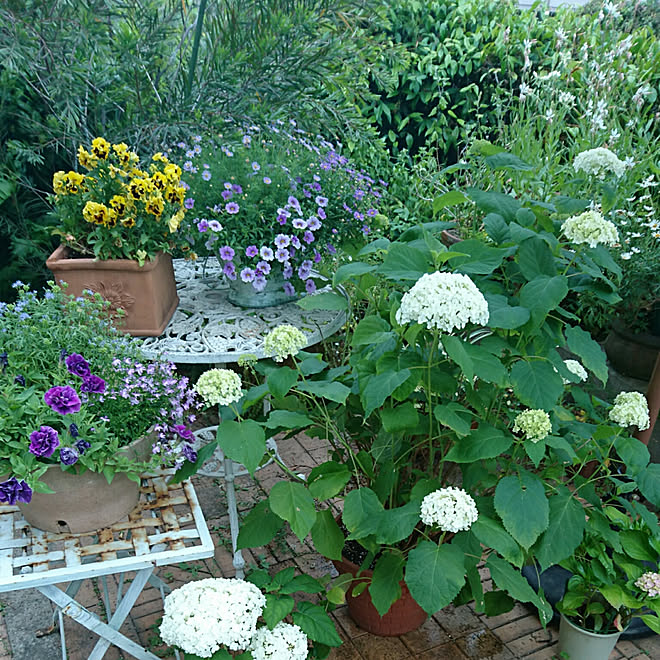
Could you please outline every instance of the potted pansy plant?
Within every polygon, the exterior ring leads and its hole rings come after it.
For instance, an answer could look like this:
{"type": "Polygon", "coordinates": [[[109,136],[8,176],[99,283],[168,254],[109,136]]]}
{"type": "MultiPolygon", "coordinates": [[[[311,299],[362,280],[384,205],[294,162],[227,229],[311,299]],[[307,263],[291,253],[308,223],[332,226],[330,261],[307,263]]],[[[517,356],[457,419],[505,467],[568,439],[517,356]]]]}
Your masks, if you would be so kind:
{"type": "Polygon", "coordinates": [[[333,259],[339,246],[362,240],[376,225],[380,199],[386,184],[357,169],[333,144],[298,129],[294,123],[279,122],[266,127],[237,127],[229,125],[223,134],[205,138],[194,136],[192,143],[180,142],[170,155],[182,163],[182,182],[187,191],[184,205],[188,210],[184,233],[198,254],[218,257],[230,289],[229,301],[245,307],[266,306],[291,299],[298,292],[313,293],[316,289],[315,273],[323,263],[333,259]]]}
{"type": "Polygon", "coordinates": [[[109,304],[97,293],[74,298],[53,283],[41,296],[17,282],[18,300],[0,309],[0,385],[2,389],[0,425],[3,440],[0,444],[0,501],[20,505],[27,520],[36,527],[50,531],[88,532],[111,523],[126,515],[138,503],[140,474],[155,467],[180,467],[185,461],[196,461],[190,424],[194,421],[198,401],[186,378],[177,375],[173,364],[165,362],[148,363],[137,346],[118,332],[109,321],[109,304]]]}

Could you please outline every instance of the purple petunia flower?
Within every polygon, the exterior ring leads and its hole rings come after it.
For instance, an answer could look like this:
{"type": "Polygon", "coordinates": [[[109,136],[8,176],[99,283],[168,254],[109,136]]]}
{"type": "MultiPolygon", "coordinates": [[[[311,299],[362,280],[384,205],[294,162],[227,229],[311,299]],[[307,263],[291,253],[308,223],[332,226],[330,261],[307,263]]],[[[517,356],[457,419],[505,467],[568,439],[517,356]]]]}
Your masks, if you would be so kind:
{"type": "Polygon", "coordinates": [[[243,190],[240,184],[232,184],[231,188],[234,193],[238,194],[242,194],[243,190]]]}
{"type": "Polygon", "coordinates": [[[274,255],[273,251],[270,247],[266,246],[262,246],[259,251],[259,254],[262,260],[267,261],[271,261],[274,259],[274,255]]]}
{"type": "Polygon", "coordinates": [[[308,294],[313,294],[316,290],[316,285],[313,279],[309,278],[310,279],[307,279],[305,284],[305,288],[308,294]]]}
{"type": "Polygon", "coordinates": [[[271,178],[266,176],[264,177],[263,178],[263,183],[267,185],[270,185],[272,182],[271,178]]]}
{"type": "Polygon", "coordinates": [[[257,275],[252,283],[253,288],[258,292],[260,292],[264,290],[267,284],[266,278],[262,275],[257,275]]]}
{"type": "Polygon", "coordinates": [[[208,220],[204,219],[201,219],[197,224],[198,232],[202,233],[206,232],[209,228],[209,224],[208,220]]]}
{"type": "Polygon", "coordinates": [[[65,447],[60,450],[60,460],[62,464],[67,465],[73,465],[79,460],[79,454],[74,448],[65,447]]]}
{"type": "Polygon", "coordinates": [[[286,219],[287,218],[291,216],[291,212],[286,209],[282,208],[277,208],[278,217],[283,215],[286,219]]]}
{"type": "Polygon", "coordinates": [[[208,228],[214,232],[218,232],[222,231],[223,228],[220,222],[216,220],[212,220],[208,222],[208,228]]]}
{"type": "Polygon", "coordinates": [[[290,236],[283,234],[278,234],[274,240],[274,244],[279,248],[285,248],[289,246],[291,241],[290,236]]]}
{"type": "Polygon", "coordinates": [[[335,255],[337,251],[335,247],[332,244],[328,243],[326,247],[329,254],[335,255]]]}
{"type": "Polygon", "coordinates": [[[285,248],[278,248],[275,252],[275,258],[278,262],[283,263],[288,261],[289,259],[289,251],[285,248]]]}
{"type": "Polygon", "coordinates": [[[284,279],[289,279],[292,277],[293,273],[293,268],[290,262],[287,261],[284,265],[283,268],[282,274],[284,279]]]}
{"type": "Polygon", "coordinates": [[[233,197],[233,192],[230,190],[223,190],[221,193],[221,198],[222,196],[223,200],[227,201],[233,197]]]}
{"type": "MultiPolygon", "coordinates": [[[[291,244],[295,249],[299,249],[301,248],[301,244],[299,238],[296,236],[292,236],[291,239],[291,244]]],[[[292,255],[293,257],[293,253],[291,253],[292,255]]]]}
{"type": "Polygon", "coordinates": [[[15,477],[11,477],[10,479],[0,484],[0,502],[6,502],[10,505],[14,506],[17,502],[30,503],[32,496],[32,489],[28,486],[26,482],[22,480],[19,482],[15,477]]]}
{"type": "Polygon", "coordinates": [[[240,273],[241,280],[245,283],[253,282],[255,279],[255,273],[253,269],[245,267],[240,273]]]}
{"type": "Polygon", "coordinates": [[[250,245],[245,249],[246,256],[251,258],[257,256],[258,252],[259,254],[258,248],[254,245],[250,245]]]}
{"type": "Polygon", "coordinates": [[[286,294],[290,296],[294,296],[295,294],[295,290],[293,286],[290,282],[285,282],[283,286],[283,289],[286,294]]]}
{"type": "Polygon", "coordinates": [[[194,450],[190,445],[184,443],[181,447],[181,452],[185,459],[192,463],[197,462],[197,454],[194,450]]]}
{"type": "Polygon", "coordinates": [[[303,237],[303,241],[308,244],[311,244],[315,239],[314,235],[311,231],[307,230],[306,232],[305,230],[303,237]]]}
{"type": "Polygon", "coordinates": [[[39,430],[34,431],[29,435],[30,439],[29,452],[39,457],[49,457],[54,453],[55,449],[59,446],[60,442],[58,434],[56,430],[49,426],[41,426],[39,430]]]}
{"type": "Polygon", "coordinates": [[[315,216],[310,216],[310,217],[307,222],[307,228],[312,231],[316,231],[321,228],[322,224],[320,220],[315,216]]]}
{"type": "Polygon", "coordinates": [[[321,262],[322,258],[322,257],[319,251],[315,249],[314,252],[314,258],[313,256],[314,263],[318,263],[321,262]]]}
{"type": "Polygon", "coordinates": [[[317,210],[317,214],[319,218],[323,220],[326,219],[327,216],[325,211],[323,208],[319,207],[317,210]]]}
{"type": "Polygon", "coordinates": [[[230,261],[225,264],[223,268],[223,274],[232,281],[236,280],[236,272],[234,263],[230,261]]]}
{"type": "Polygon", "coordinates": [[[292,221],[292,225],[297,229],[306,229],[307,227],[307,221],[301,218],[296,218],[292,221]]]}
{"type": "Polygon", "coordinates": [[[84,454],[86,450],[90,448],[91,447],[91,443],[84,439],[81,438],[77,440],[75,444],[76,448],[80,455],[84,454]]]}
{"type": "Polygon", "coordinates": [[[172,430],[181,438],[189,442],[194,440],[194,436],[192,431],[184,425],[178,424],[172,427],[172,430]]]}
{"type": "Polygon", "coordinates": [[[192,198],[186,198],[184,201],[184,205],[186,209],[191,210],[194,206],[195,200],[192,198]]]}
{"type": "Polygon", "coordinates": [[[219,254],[222,260],[227,261],[231,261],[235,255],[235,251],[229,246],[225,245],[219,249],[219,254]]]}
{"type": "Polygon", "coordinates": [[[63,415],[80,411],[81,406],[81,402],[75,390],[69,386],[56,386],[49,389],[44,395],[44,402],[56,412],[63,415]]]}
{"type": "Polygon", "coordinates": [[[311,187],[315,192],[320,192],[322,189],[321,185],[317,182],[314,182],[311,187]]]}
{"type": "Polygon", "coordinates": [[[287,202],[288,206],[289,206],[297,210],[300,209],[300,203],[298,199],[294,196],[289,196],[287,202]]]}
{"type": "Polygon", "coordinates": [[[80,354],[74,353],[66,357],[65,362],[68,371],[72,374],[84,379],[86,377],[90,375],[91,371],[88,362],[80,354]]]}
{"type": "Polygon", "coordinates": [[[101,377],[91,374],[83,379],[83,383],[80,388],[82,392],[93,393],[104,393],[106,386],[106,382],[101,377]]]}
{"type": "Polygon", "coordinates": [[[226,212],[233,215],[238,213],[240,209],[239,205],[235,202],[229,202],[229,203],[225,205],[225,208],[226,212]]]}
{"type": "Polygon", "coordinates": [[[24,376],[21,374],[19,374],[14,377],[14,383],[24,386],[26,385],[26,381],[24,376]]]}
{"type": "Polygon", "coordinates": [[[328,198],[323,196],[318,196],[314,198],[316,203],[319,207],[326,207],[328,204],[328,198]]]}

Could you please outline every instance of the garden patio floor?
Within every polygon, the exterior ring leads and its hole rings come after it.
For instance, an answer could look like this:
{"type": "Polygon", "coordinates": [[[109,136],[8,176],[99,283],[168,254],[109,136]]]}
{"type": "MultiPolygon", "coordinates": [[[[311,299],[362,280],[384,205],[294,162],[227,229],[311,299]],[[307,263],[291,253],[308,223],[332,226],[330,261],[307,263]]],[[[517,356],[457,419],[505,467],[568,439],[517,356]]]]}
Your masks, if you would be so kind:
{"type": "MultiPolygon", "coordinates": [[[[381,639],[361,630],[350,620],[345,605],[332,613],[345,644],[331,653],[330,660],[396,660],[407,658],[450,660],[483,659],[501,660],[523,658],[530,660],[549,660],[555,656],[558,634],[555,628],[543,629],[533,611],[518,603],[511,612],[492,618],[477,615],[469,605],[445,608],[431,618],[418,630],[399,637],[381,639]]],[[[1,599],[4,622],[0,623],[0,660],[56,660],[61,656],[58,633],[36,638],[35,630],[49,625],[51,604],[36,591],[3,594],[1,599]]],[[[215,557],[208,560],[159,569],[158,574],[174,588],[195,578],[234,576],[224,490],[216,479],[195,476],[195,487],[216,545],[215,557]]],[[[332,565],[292,535],[277,537],[268,547],[254,549],[244,553],[247,563],[275,570],[290,566],[320,575],[332,571],[332,565]]],[[[149,586],[141,595],[121,631],[165,659],[173,657],[159,641],[157,625],[162,614],[162,604],[157,590],[149,586]]],[[[281,456],[294,471],[307,473],[326,458],[326,449],[319,440],[291,438],[280,443],[281,456]]],[[[256,483],[246,476],[236,480],[239,509],[245,514],[265,490],[281,479],[281,470],[272,464],[259,472],[256,483]]],[[[649,638],[620,642],[611,657],[639,660],[660,657],[660,635],[649,638]]],[[[70,619],[65,618],[69,660],[85,660],[97,638],[70,619]]],[[[91,610],[103,617],[99,585],[88,579],[80,591],[78,599],[91,610]]],[[[131,657],[111,646],[105,657],[109,660],[131,657]]]]}

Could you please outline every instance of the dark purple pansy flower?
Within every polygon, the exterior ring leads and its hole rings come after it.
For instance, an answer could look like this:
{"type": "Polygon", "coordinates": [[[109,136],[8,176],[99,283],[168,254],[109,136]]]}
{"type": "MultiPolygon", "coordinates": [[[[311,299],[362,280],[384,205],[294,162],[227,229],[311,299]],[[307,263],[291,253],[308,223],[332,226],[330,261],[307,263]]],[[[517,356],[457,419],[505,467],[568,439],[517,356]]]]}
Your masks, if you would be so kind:
{"type": "Polygon", "coordinates": [[[84,379],[80,389],[84,392],[93,393],[104,393],[106,386],[105,380],[93,374],[91,374],[84,379]]]}
{"type": "Polygon", "coordinates": [[[184,457],[190,462],[194,463],[197,459],[197,454],[189,444],[183,444],[181,451],[184,457]]]}
{"type": "Polygon", "coordinates": [[[82,355],[75,353],[66,356],[65,362],[68,372],[83,379],[90,375],[91,371],[88,362],[84,359],[82,355]]]}
{"type": "Polygon", "coordinates": [[[11,477],[10,479],[0,484],[0,502],[6,502],[11,505],[15,505],[17,501],[25,503],[30,503],[32,496],[32,490],[25,481],[18,481],[15,477],[11,477]]]}
{"type": "Polygon", "coordinates": [[[62,464],[67,465],[72,465],[77,462],[79,458],[79,454],[74,448],[65,447],[60,450],[60,460],[62,464]]]}
{"type": "Polygon", "coordinates": [[[178,424],[172,427],[173,431],[177,433],[177,435],[183,439],[191,442],[194,438],[192,431],[184,425],[178,424]]]}
{"type": "Polygon", "coordinates": [[[69,432],[72,437],[75,438],[79,436],[79,431],[77,426],[74,422],[69,425],[69,432]]]}
{"type": "Polygon", "coordinates": [[[24,386],[26,385],[25,377],[23,375],[19,374],[15,376],[14,381],[17,384],[24,386]]]}
{"type": "Polygon", "coordinates": [[[9,363],[8,358],[8,354],[5,350],[5,352],[0,353],[0,364],[2,367],[3,374],[5,370],[9,363]]]}
{"type": "Polygon", "coordinates": [[[91,443],[81,438],[81,439],[77,440],[75,444],[76,448],[81,456],[85,451],[91,447],[91,443]]]}
{"type": "Polygon", "coordinates": [[[63,415],[80,411],[81,406],[81,402],[75,390],[69,386],[55,386],[47,391],[44,395],[44,399],[45,403],[58,413],[63,415]]]}
{"type": "Polygon", "coordinates": [[[33,431],[30,435],[30,440],[29,451],[33,454],[40,457],[50,457],[53,453],[60,443],[57,431],[51,427],[42,425],[38,431],[33,431]]]}

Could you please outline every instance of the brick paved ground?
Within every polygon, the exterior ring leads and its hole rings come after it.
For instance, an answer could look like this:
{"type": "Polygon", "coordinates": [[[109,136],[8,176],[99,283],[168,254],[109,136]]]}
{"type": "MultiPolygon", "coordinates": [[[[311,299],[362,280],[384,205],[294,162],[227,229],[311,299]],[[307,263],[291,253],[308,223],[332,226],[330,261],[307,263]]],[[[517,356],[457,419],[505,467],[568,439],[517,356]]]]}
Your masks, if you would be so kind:
{"type": "MultiPolygon", "coordinates": [[[[460,660],[473,659],[509,660],[519,658],[530,660],[552,660],[556,651],[557,631],[551,628],[543,630],[533,612],[519,604],[509,613],[491,618],[476,615],[469,605],[446,608],[432,617],[417,631],[395,638],[379,638],[360,630],[350,619],[344,606],[333,613],[344,644],[330,656],[331,660],[398,660],[403,658],[460,660]]],[[[195,478],[195,486],[217,548],[214,559],[159,569],[158,575],[173,587],[196,578],[233,576],[232,558],[229,549],[229,528],[224,494],[216,479],[195,478]]],[[[244,554],[248,563],[276,571],[289,565],[320,575],[332,571],[331,565],[292,535],[282,535],[267,547],[254,549],[244,554]]],[[[164,658],[173,657],[159,641],[157,626],[162,613],[162,604],[158,591],[150,586],[142,594],[122,629],[123,633],[164,658]]],[[[325,457],[325,448],[316,441],[292,438],[279,444],[284,461],[297,472],[307,472],[325,457]]],[[[270,465],[259,473],[257,485],[248,476],[237,479],[239,508],[245,513],[264,490],[281,478],[279,469],[270,465]]],[[[660,635],[644,639],[620,642],[610,659],[646,660],[660,657],[660,635]]],[[[70,660],[85,660],[97,638],[68,618],[65,627],[70,660]]],[[[96,581],[86,581],[77,598],[91,610],[103,616],[101,585],[96,581]]],[[[10,650],[5,627],[0,613],[0,660],[41,660],[28,655],[19,648],[10,650]]],[[[130,657],[111,646],[105,657],[109,660],[130,657]]],[[[35,622],[35,629],[46,627],[49,622],[35,622]]],[[[4,610],[4,616],[11,618],[11,611],[4,610]]]]}

